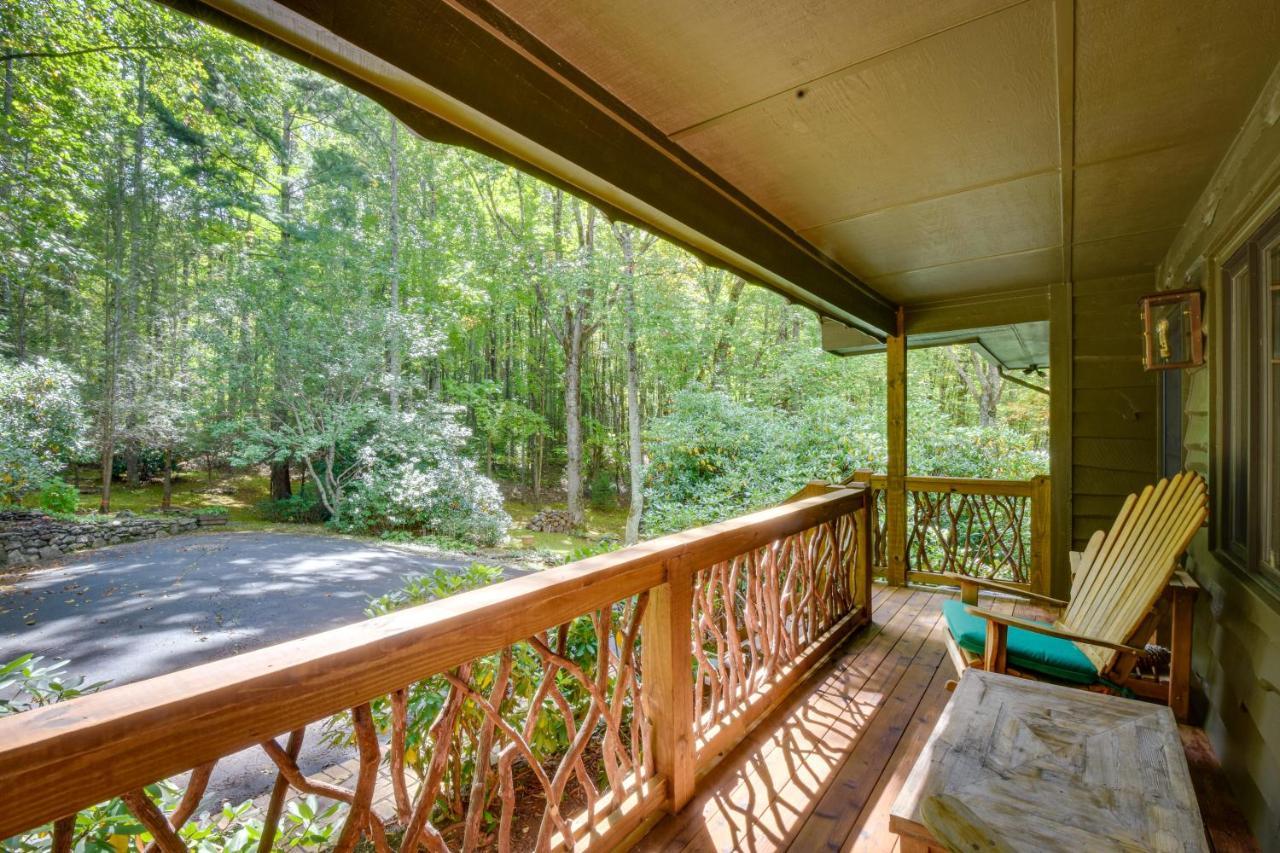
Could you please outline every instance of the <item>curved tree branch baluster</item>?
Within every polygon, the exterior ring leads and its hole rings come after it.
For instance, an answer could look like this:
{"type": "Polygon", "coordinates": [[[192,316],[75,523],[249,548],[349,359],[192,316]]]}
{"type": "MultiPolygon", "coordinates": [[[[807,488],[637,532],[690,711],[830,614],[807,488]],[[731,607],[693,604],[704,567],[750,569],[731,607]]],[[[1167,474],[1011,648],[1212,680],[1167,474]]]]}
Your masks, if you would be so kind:
{"type": "Polygon", "coordinates": [[[912,571],[933,574],[955,572],[975,577],[999,579],[1017,583],[1027,583],[1029,574],[1030,496],[971,493],[945,490],[931,491],[912,488],[909,493],[912,507],[908,537],[908,553],[912,571]]]}
{"type": "Polygon", "coordinates": [[[863,515],[851,512],[694,574],[694,639],[691,664],[694,674],[695,732],[701,736],[775,678],[825,632],[856,607],[855,570],[858,565],[858,527],[863,515]]]}

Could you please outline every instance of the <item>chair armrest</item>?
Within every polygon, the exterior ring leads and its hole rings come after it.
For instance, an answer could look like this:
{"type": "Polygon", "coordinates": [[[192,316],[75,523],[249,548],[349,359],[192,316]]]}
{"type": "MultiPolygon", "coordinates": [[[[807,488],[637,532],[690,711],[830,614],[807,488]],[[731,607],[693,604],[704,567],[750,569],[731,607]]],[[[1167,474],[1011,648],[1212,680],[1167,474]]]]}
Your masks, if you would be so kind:
{"type": "Polygon", "coordinates": [[[994,623],[1081,643],[1110,649],[1123,653],[1138,655],[1146,653],[1144,649],[1090,637],[1058,628],[1056,626],[981,609],[973,606],[967,606],[966,612],[994,623]]]}
{"type": "Polygon", "coordinates": [[[963,592],[967,586],[974,589],[985,589],[999,592],[1061,608],[1065,608],[1069,602],[1047,596],[1031,592],[996,581],[971,577],[956,573],[948,572],[942,574],[942,577],[955,583],[961,587],[963,592]]]}

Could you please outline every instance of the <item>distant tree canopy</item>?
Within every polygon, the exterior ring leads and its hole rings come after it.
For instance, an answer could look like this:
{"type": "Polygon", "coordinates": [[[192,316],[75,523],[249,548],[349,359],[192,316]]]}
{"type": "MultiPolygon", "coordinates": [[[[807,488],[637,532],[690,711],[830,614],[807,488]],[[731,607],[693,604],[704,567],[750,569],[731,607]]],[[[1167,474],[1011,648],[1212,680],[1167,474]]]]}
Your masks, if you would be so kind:
{"type": "MultiPolygon", "coordinates": [[[[151,458],[269,464],[274,497],[287,497],[305,475],[334,517],[376,528],[397,517],[439,526],[440,470],[459,481],[456,511],[488,514],[472,535],[487,539],[504,526],[491,480],[505,482],[533,502],[563,497],[579,519],[587,491],[630,496],[636,536],[646,493],[645,526],[657,531],[769,503],[812,476],[837,476],[884,461],[883,357],[836,358],[820,352],[814,315],[629,226],[615,224],[576,198],[474,153],[418,139],[379,106],[325,78],[145,0],[12,0],[0,6],[0,306],[0,356],[9,364],[64,371],[79,430],[89,437],[103,474],[102,508],[109,508],[113,471],[137,484],[151,458]],[[409,447],[406,432],[430,422],[425,446],[409,447]]],[[[1017,476],[1044,467],[1046,397],[1009,385],[968,352],[912,351],[913,471],[1017,476]]]]}

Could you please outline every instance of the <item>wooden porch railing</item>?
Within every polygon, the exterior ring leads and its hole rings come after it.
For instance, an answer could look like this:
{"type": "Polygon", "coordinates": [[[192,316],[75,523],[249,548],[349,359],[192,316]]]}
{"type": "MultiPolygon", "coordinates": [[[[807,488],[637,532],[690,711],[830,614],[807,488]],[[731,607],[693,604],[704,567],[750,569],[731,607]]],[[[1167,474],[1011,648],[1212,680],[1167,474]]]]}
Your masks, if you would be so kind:
{"type": "Polygon", "coordinates": [[[666,809],[679,809],[694,794],[698,777],[840,640],[870,619],[869,505],[865,489],[831,487],[792,503],[308,637],[0,720],[0,839],[55,821],[54,850],[70,850],[71,815],[93,804],[119,796],[164,851],[186,850],[178,832],[191,819],[219,759],[249,747],[261,748],[278,769],[271,806],[278,810],[291,790],[344,801],[349,809],[335,848],[349,852],[363,836],[381,851],[389,848],[370,804],[379,772],[390,772],[405,850],[527,847],[591,849],[614,845],[666,809]],[[354,788],[342,788],[305,777],[295,761],[307,725],[347,713],[361,761],[354,788]],[[430,678],[441,687],[442,705],[417,727],[406,697],[410,686],[430,678]],[[192,769],[181,804],[166,815],[142,788],[192,769]],[[536,734],[546,726],[562,726],[570,746],[551,755],[540,751],[536,734]],[[417,745],[425,772],[406,779],[406,741],[417,745]],[[464,793],[459,778],[468,761],[476,768],[464,793]],[[375,726],[390,715],[389,740],[375,726]]]}
{"type": "MultiPolygon", "coordinates": [[[[907,570],[906,580],[919,583],[939,583],[943,573],[951,572],[976,577],[997,579],[1039,594],[1049,594],[1050,478],[1042,476],[1026,480],[1011,480],[910,476],[906,478],[907,500],[904,520],[907,570]]],[[[882,576],[888,563],[887,514],[884,507],[887,476],[860,470],[847,481],[868,483],[872,490],[871,554],[874,570],[882,576]]]]}

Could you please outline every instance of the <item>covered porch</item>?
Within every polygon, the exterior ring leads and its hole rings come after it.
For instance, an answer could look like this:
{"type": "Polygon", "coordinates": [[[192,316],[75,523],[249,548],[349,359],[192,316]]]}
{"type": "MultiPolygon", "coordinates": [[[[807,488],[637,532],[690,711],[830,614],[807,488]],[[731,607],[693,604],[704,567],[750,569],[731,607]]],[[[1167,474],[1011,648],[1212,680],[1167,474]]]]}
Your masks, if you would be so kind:
{"type": "MultiPolygon", "coordinates": [[[[1242,459],[1275,466],[1275,426],[1261,373],[1226,366],[1280,361],[1217,335],[1230,304],[1223,271],[1241,251],[1257,267],[1257,239],[1280,207],[1280,12],[1273,2],[1090,3],[1067,0],[951,4],[819,3],[613,4],[420,0],[367,8],[302,0],[163,0],[328,74],[375,98],[422,135],[471,147],[521,167],[816,311],[831,353],[886,352],[888,466],[809,487],[790,503],[326,633],[0,721],[0,839],[49,822],[54,850],[71,850],[76,810],[119,796],[165,852],[188,849],[178,832],[194,815],[217,761],[242,749],[263,749],[277,770],[268,815],[302,793],[344,804],[334,848],[419,849],[896,849],[888,814],[959,676],[945,647],[946,572],[998,578],[1023,591],[1069,598],[1072,554],[1115,518],[1126,496],[1184,467],[1208,475],[1215,514],[1240,521],[1197,534],[1189,567],[1200,586],[1194,636],[1175,626],[1186,692],[1163,697],[1196,726],[1179,729],[1213,850],[1280,849],[1280,599],[1274,589],[1277,475],[1244,477],[1242,459]],[[910,347],[945,340],[977,344],[1006,371],[1047,372],[1051,382],[1051,475],[1022,483],[913,477],[908,445],[908,402],[910,347]],[[1178,373],[1144,371],[1138,298],[1169,288],[1200,291],[1210,319],[1209,362],[1178,373]],[[336,714],[347,720],[361,757],[348,784],[307,776],[294,760],[307,727],[336,714]],[[997,507],[976,533],[984,546],[931,535],[953,499],[997,507]],[[540,724],[566,728],[572,749],[550,757],[536,751],[540,724]],[[431,680],[443,700],[426,716],[407,707],[410,687],[431,680]],[[186,791],[167,813],[144,786],[179,776],[186,791]],[[374,804],[381,773],[392,781],[393,842],[374,804]],[[1232,394],[1253,399],[1242,438],[1221,401],[1232,394]],[[513,678],[532,679],[536,700],[524,706],[507,697],[513,678]],[[391,737],[380,740],[373,714],[385,717],[391,737]],[[590,651],[570,655],[571,634],[590,651]]],[[[992,609],[1030,619],[1045,613],[1003,597],[992,609]]],[[[1272,340],[1279,313],[1234,338],[1272,340]]]]}

